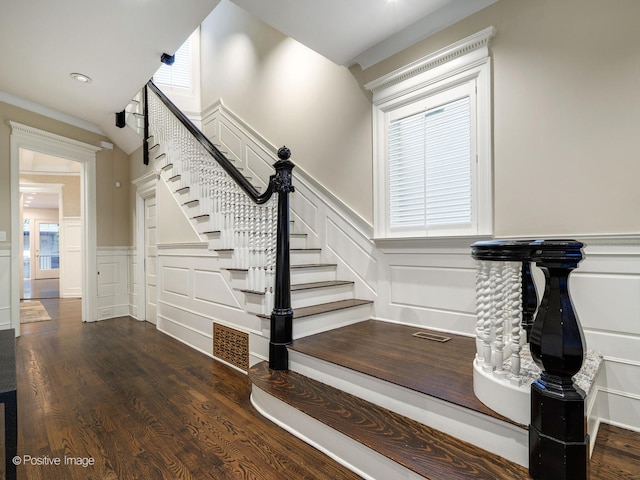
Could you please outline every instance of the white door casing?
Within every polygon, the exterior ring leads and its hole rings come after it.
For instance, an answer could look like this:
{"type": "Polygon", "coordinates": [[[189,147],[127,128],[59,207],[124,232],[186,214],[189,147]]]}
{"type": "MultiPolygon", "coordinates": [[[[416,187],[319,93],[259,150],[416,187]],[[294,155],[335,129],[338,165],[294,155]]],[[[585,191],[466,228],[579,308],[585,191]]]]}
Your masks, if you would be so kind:
{"type": "Polygon", "coordinates": [[[157,220],[156,197],[145,198],[144,205],[145,233],[144,243],[145,259],[145,280],[144,284],[146,300],[145,311],[145,320],[153,324],[157,324],[157,220]]]}
{"type": "MultiPolygon", "coordinates": [[[[148,302],[147,281],[146,277],[148,265],[146,246],[147,238],[146,215],[147,215],[146,200],[156,197],[156,184],[159,177],[159,172],[152,171],[132,181],[136,188],[135,229],[136,256],[135,265],[136,304],[137,320],[142,321],[147,320],[147,306],[148,302]]],[[[150,303],[156,304],[156,297],[154,296],[150,303]]]]}

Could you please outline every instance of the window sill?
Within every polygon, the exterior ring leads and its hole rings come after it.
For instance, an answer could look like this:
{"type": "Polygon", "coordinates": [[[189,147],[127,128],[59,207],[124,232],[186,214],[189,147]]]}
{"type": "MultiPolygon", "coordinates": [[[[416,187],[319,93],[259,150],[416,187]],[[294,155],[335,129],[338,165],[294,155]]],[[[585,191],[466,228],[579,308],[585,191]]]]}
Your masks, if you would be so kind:
{"type": "Polygon", "coordinates": [[[372,240],[379,249],[385,253],[393,251],[404,250],[402,251],[428,249],[447,249],[451,248],[455,249],[466,248],[470,249],[472,244],[478,241],[489,240],[494,238],[490,235],[472,235],[470,236],[450,236],[428,237],[412,237],[380,238],[373,238],[372,240]]]}

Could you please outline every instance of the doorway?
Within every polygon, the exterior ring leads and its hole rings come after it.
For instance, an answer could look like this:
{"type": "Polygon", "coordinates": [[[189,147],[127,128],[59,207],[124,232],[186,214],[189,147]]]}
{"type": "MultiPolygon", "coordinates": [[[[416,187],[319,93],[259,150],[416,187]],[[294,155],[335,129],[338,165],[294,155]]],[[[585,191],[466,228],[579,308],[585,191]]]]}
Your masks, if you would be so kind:
{"type": "MultiPolygon", "coordinates": [[[[51,169],[48,173],[60,177],[76,177],[80,182],[78,198],[74,204],[78,210],[77,218],[68,208],[70,204],[59,200],[58,222],[44,219],[42,231],[35,223],[29,223],[29,242],[36,231],[44,237],[48,243],[44,252],[40,241],[37,258],[31,259],[31,248],[36,251],[35,245],[29,248],[30,281],[35,281],[36,276],[42,277],[55,276],[55,269],[59,270],[58,296],[64,296],[64,279],[75,279],[79,286],[76,297],[81,297],[83,321],[96,321],[97,317],[96,206],[96,154],[101,148],[18,123],[9,120],[11,131],[11,271],[10,305],[11,327],[15,329],[16,336],[20,336],[20,300],[24,295],[25,258],[24,231],[24,211],[23,198],[26,192],[21,186],[27,183],[38,185],[52,183],[51,176],[46,179],[22,178],[29,172],[34,175],[43,176],[45,168],[37,165],[45,164],[51,169]],[[68,239],[77,239],[73,245],[81,245],[81,251],[76,252],[76,258],[68,258],[68,239]],[[77,227],[73,235],[68,234],[71,223],[77,227]],[[58,254],[56,259],[55,244],[54,237],[57,237],[58,254]],[[67,266],[75,269],[68,273],[67,266]],[[73,167],[73,171],[64,171],[73,167]]],[[[67,182],[63,180],[54,180],[61,185],[67,182]]],[[[44,281],[53,279],[40,278],[44,281]]]]}

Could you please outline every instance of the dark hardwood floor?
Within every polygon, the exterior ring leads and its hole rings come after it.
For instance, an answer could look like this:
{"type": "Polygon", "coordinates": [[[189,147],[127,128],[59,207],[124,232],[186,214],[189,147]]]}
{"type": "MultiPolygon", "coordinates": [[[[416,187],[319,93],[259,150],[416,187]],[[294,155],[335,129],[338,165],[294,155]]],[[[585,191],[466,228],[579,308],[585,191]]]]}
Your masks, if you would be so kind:
{"type": "MultiPolygon", "coordinates": [[[[248,377],[196,351],[157,331],[153,325],[138,322],[127,317],[86,324],[80,321],[81,300],[42,300],[53,320],[23,325],[17,348],[19,431],[19,456],[31,455],[33,462],[60,459],[62,465],[19,465],[18,476],[21,480],[130,479],[318,479],[347,480],[359,477],[262,417],[249,403],[251,385],[248,377]],[[95,463],[82,467],[82,460],[95,463]]],[[[638,434],[603,425],[591,463],[591,480],[640,480],[640,443],[638,434]]],[[[0,479],[3,475],[4,459],[0,459],[0,479]]],[[[444,475],[433,480],[448,480],[450,476],[444,475]]]]}
{"type": "Polygon", "coordinates": [[[355,479],[359,477],[264,418],[249,404],[250,382],[247,376],[215,361],[156,330],[153,325],[138,322],[127,317],[86,324],[80,322],[80,300],[43,301],[53,320],[24,325],[17,346],[19,437],[18,449],[23,461],[26,454],[39,461],[60,459],[62,465],[19,465],[17,478],[46,480],[97,479],[355,479]],[[63,465],[75,458],[95,465],[63,465]]]}
{"type": "Polygon", "coordinates": [[[56,298],[60,297],[59,285],[59,281],[58,277],[53,279],[24,279],[24,299],[56,298]]]}

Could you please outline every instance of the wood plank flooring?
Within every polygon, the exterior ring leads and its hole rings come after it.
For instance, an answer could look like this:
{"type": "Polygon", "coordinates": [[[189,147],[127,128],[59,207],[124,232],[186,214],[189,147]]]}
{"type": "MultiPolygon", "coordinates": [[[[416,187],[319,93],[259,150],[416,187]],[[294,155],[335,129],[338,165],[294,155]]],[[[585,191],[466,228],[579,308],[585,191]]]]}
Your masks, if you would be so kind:
{"type": "Polygon", "coordinates": [[[19,465],[18,478],[32,480],[121,479],[355,479],[359,477],[264,418],[251,405],[249,399],[251,385],[247,376],[204,355],[157,331],[153,325],[136,321],[127,317],[85,324],[80,321],[80,302],[73,300],[49,304],[50,316],[62,319],[26,325],[17,343],[19,437],[19,455],[43,459],[61,459],[62,465],[19,465]],[[93,458],[94,466],[64,465],[65,458],[93,458]]]}
{"type": "MultiPolygon", "coordinates": [[[[19,465],[18,476],[21,480],[132,479],[287,479],[351,480],[359,477],[265,419],[253,409],[249,401],[251,384],[247,376],[221,364],[157,331],[153,325],[138,322],[127,317],[88,324],[80,322],[81,300],[43,300],[52,321],[22,325],[22,336],[17,342],[19,421],[19,456],[30,455],[37,459],[94,458],[95,465],[19,465]]],[[[638,434],[602,425],[591,463],[591,480],[640,480],[640,443],[638,434]]],[[[448,480],[453,477],[443,473],[434,480],[448,480]]],[[[0,479],[3,475],[4,459],[0,457],[0,479]]]]}

